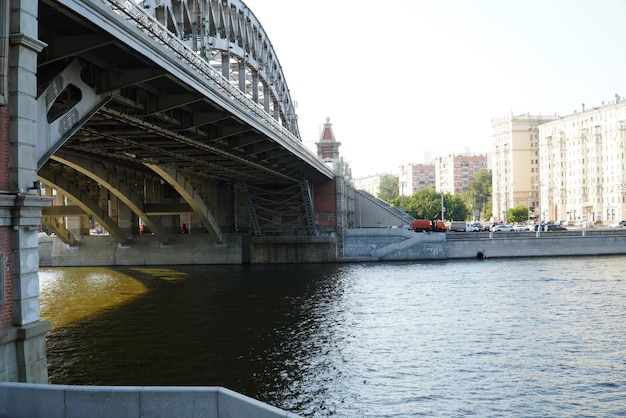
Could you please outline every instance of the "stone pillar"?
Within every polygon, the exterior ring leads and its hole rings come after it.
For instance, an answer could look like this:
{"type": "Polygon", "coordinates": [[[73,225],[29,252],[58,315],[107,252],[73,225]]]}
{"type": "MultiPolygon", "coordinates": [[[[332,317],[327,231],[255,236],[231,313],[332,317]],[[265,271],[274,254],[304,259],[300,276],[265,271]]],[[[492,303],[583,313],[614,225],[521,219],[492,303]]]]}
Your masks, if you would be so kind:
{"type": "Polygon", "coordinates": [[[5,357],[8,369],[15,367],[15,373],[9,369],[5,375],[11,380],[33,383],[48,383],[45,347],[45,335],[50,328],[50,323],[40,320],[38,263],[38,227],[40,223],[42,208],[50,205],[50,198],[38,196],[35,183],[37,179],[37,162],[36,153],[37,133],[36,76],[37,55],[46,45],[38,40],[38,2],[29,0],[12,0],[10,4],[9,21],[9,81],[8,86],[9,136],[9,188],[15,195],[11,212],[11,227],[10,238],[11,256],[10,261],[11,283],[12,327],[4,335],[10,338],[0,338],[4,353],[13,352],[14,356],[5,357]]]}

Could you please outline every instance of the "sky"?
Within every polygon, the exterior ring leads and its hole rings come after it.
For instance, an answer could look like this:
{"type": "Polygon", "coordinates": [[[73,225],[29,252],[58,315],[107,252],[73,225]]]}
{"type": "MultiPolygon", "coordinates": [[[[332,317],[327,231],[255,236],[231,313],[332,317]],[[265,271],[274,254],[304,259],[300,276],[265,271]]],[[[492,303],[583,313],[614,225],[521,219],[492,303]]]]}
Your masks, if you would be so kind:
{"type": "Polygon", "coordinates": [[[615,101],[615,95],[626,96],[626,0],[314,0],[243,0],[261,23],[273,46],[286,78],[292,99],[297,102],[298,123],[303,142],[313,150],[328,117],[337,141],[341,142],[340,154],[350,166],[354,178],[385,173],[397,173],[401,165],[424,162],[426,152],[433,158],[454,153],[486,153],[492,150],[491,119],[527,113],[565,116],[581,110],[583,102],[587,109],[615,101]]]}

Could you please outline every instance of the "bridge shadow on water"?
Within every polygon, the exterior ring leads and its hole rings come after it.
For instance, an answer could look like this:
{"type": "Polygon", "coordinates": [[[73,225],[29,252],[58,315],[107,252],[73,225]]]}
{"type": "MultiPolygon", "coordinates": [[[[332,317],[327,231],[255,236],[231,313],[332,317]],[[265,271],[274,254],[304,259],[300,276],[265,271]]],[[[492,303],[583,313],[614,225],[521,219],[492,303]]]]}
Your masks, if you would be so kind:
{"type": "MultiPolygon", "coordinates": [[[[319,355],[319,339],[328,340],[331,331],[319,317],[342,297],[341,265],[187,266],[105,268],[100,274],[109,272],[115,281],[140,282],[146,290],[126,297],[126,302],[100,310],[95,305],[93,312],[79,320],[56,327],[54,323],[47,342],[50,383],[97,385],[216,385],[223,386],[283,408],[285,400],[299,395],[303,384],[303,375],[311,372],[311,359],[319,355]]],[[[63,297],[78,296],[58,294],[54,300],[42,301],[54,310],[72,310],[74,306],[63,297]]],[[[308,388],[311,403],[330,387],[308,388]]],[[[83,287],[79,292],[79,299],[97,299],[83,287]]],[[[53,269],[68,275],[64,280],[71,280],[77,269],[53,269]]],[[[121,285],[114,292],[126,292],[121,285]]],[[[309,401],[301,399],[295,403],[309,401]]]]}

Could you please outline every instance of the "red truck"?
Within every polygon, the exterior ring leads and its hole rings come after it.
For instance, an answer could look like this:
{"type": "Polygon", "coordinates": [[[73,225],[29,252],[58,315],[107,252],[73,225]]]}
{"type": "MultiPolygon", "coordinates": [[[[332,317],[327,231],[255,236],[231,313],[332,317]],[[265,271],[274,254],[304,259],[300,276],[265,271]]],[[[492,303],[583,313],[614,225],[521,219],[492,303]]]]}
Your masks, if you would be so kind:
{"type": "Polygon", "coordinates": [[[416,232],[446,232],[446,227],[443,221],[439,220],[416,219],[412,221],[412,225],[411,229],[416,232]]]}

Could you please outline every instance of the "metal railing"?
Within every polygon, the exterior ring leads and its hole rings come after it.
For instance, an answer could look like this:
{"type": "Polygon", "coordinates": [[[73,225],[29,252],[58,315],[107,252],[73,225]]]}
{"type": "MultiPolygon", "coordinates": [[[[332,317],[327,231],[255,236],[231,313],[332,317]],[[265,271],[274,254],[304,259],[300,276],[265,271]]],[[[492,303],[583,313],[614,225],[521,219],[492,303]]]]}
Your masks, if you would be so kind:
{"type": "Polygon", "coordinates": [[[191,68],[205,79],[207,83],[216,87],[229,99],[234,101],[253,114],[261,121],[278,134],[297,145],[311,156],[318,157],[313,151],[304,146],[300,140],[244,93],[236,87],[231,84],[229,80],[211,66],[209,62],[200,56],[173,33],[132,1],[126,0],[100,0],[128,21],[132,22],[139,29],[162,46],[172,52],[180,59],[188,64],[191,68]]]}

